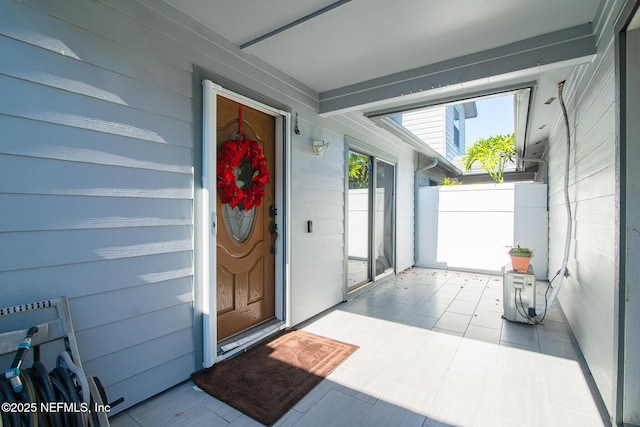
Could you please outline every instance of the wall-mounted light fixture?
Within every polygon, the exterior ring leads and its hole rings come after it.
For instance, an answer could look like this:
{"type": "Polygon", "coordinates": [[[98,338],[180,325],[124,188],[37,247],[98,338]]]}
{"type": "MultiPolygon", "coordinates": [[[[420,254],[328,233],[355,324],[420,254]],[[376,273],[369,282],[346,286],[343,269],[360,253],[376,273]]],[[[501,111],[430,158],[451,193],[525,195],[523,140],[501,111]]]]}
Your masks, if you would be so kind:
{"type": "Polygon", "coordinates": [[[312,143],[312,147],[313,151],[316,156],[321,157],[323,156],[323,150],[327,150],[329,146],[329,143],[322,140],[313,140],[312,143]]]}

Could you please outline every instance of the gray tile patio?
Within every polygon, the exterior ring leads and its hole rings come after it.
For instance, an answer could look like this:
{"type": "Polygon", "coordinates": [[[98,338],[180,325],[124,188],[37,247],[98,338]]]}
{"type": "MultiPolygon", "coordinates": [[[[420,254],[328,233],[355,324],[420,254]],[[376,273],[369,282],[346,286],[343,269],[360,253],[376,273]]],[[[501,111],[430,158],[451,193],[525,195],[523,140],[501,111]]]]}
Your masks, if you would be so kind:
{"type": "MultiPolygon", "coordinates": [[[[469,426],[607,426],[601,415],[602,403],[590,392],[592,383],[560,306],[556,303],[542,324],[534,326],[510,322],[502,319],[502,280],[500,276],[417,268],[400,274],[394,279],[301,325],[305,330],[361,346],[356,352],[278,421],[277,426],[414,426],[418,427],[469,426]]],[[[111,425],[116,427],[173,425],[192,426],[258,426],[257,422],[200,391],[188,381],[111,418],[111,425]]],[[[546,283],[540,283],[538,292],[543,299],[546,283]]]]}

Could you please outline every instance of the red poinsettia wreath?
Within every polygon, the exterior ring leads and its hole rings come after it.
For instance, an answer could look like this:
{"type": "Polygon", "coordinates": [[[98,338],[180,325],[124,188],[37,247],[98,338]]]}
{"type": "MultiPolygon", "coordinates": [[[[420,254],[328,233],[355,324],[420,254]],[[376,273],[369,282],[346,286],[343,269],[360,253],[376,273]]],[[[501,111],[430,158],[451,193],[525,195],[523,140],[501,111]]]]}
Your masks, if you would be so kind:
{"type": "Polygon", "coordinates": [[[259,143],[245,137],[239,140],[233,140],[225,142],[218,153],[217,166],[217,185],[222,203],[229,203],[232,209],[238,206],[248,212],[254,206],[260,205],[265,194],[264,187],[269,182],[270,178],[267,162],[259,143]]]}

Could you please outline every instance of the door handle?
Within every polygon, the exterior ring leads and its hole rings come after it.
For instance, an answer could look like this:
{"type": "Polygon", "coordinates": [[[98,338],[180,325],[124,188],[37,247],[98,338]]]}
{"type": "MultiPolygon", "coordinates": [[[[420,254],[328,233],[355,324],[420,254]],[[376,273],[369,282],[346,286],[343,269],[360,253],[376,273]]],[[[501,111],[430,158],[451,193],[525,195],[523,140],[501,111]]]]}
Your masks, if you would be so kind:
{"type": "Polygon", "coordinates": [[[269,249],[270,253],[274,254],[275,252],[275,242],[276,242],[278,238],[277,225],[275,222],[271,222],[269,226],[269,230],[271,234],[272,238],[272,244],[269,249]]]}

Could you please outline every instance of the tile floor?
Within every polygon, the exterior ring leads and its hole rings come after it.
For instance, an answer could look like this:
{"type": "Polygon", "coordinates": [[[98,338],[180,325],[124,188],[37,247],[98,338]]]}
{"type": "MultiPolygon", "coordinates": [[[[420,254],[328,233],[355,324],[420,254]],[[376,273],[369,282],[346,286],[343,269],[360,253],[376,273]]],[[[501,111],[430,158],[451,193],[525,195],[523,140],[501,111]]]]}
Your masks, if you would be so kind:
{"type": "MultiPolygon", "coordinates": [[[[533,326],[502,320],[502,277],[451,271],[415,268],[402,273],[392,280],[301,325],[308,331],[358,345],[359,349],[281,419],[275,426],[405,426],[409,427],[482,426],[606,426],[600,400],[592,394],[592,379],[584,372],[582,358],[560,307],[556,303],[541,325],[533,326]]],[[[113,427],[176,425],[185,426],[260,426],[257,422],[194,387],[192,382],[188,381],[111,418],[113,427]]],[[[539,282],[538,293],[543,296],[546,284],[539,282]]]]}

